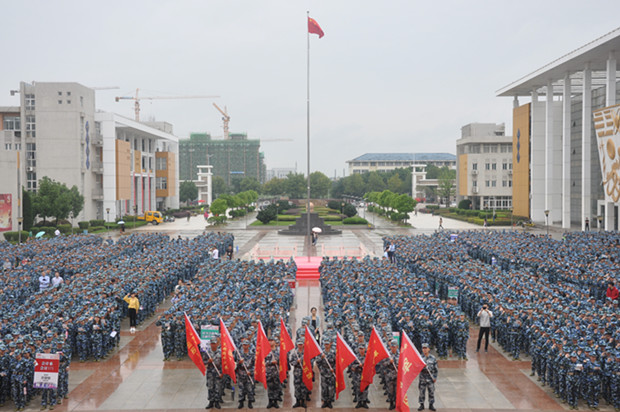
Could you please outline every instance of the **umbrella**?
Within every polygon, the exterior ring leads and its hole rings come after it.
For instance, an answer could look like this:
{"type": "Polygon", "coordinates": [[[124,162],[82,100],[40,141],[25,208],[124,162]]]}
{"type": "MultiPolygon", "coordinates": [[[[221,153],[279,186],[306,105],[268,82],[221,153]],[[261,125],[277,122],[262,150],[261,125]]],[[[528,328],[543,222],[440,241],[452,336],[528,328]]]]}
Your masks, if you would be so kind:
{"type": "Polygon", "coordinates": [[[121,220],[116,223],[119,225],[123,225],[126,223],[122,220],[121,220]]]}
{"type": "Polygon", "coordinates": [[[35,238],[40,238],[45,235],[45,231],[42,231],[38,232],[35,236],[35,238]]]}
{"type": "Polygon", "coordinates": [[[317,233],[321,233],[322,231],[323,230],[319,227],[314,227],[313,229],[312,227],[312,232],[317,233]]]}

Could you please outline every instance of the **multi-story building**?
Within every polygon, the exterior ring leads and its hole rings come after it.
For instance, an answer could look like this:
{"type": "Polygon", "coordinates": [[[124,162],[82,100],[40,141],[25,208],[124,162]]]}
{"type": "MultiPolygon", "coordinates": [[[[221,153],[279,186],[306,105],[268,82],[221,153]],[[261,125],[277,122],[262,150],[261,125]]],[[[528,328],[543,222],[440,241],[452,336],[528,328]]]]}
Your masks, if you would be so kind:
{"type": "MultiPolygon", "coordinates": [[[[45,176],[71,187],[76,186],[85,199],[84,207],[77,220],[101,219],[119,217],[124,214],[159,208],[178,208],[178,171],[176,163],[178,139],[171,133],[171,129],[167,132],[143,123],[136,122],[111,113],[97,112],[95,106],[95,90],[76,83],[21,82],[19,90],[10,91],[20,96],[20,108],[1,108],[2,128],[0,151],[19,152],[24,168],[20,176],[22,184],[27,190],[36,192],[38,181],[45,176]]],[[[0,165],[0,187],[8,186],[5,170],[8,166],[3,161],[0,165]]]]}
{"type": "Polygon", "coordinates": [[[222,177],[229,186],[235,178],[251,177],[256,178],[259,182],[264,183],[266,169],[264,163],[264,154],[260,152],[260,140],[247,139],[247,134],[230,134],[230,139],[212,139],[208,133],[192,133],[189,139],[179,140],[180,177],[182,181],[197,180],[198,165],[212,165],[213,177],[222,177]]]}
{"type": "Polygon", "coordinates": [[[419,167],[433,165],[439,167],[447,166],[451,169],[456,169],[456,156],[448,153],[367,153],[347,162],[349,167],[349,175],[355,174],[359,174],[372,171],[391,171],[398,168],[419,167]]]}
{"type": "Polygon", "coordinates": [[[458,160],[457,165],[457,201],[470,198],[473,209],[512,209],[512,137],[505,135],[505,124],[481,123],[473,123],[461,127],[461,137],[456,143],[458,160]]]}
{"type": "Polygon", "coordinates": [[[274,168],[272,169],[267,169],[266,172],[266,176],[265,181],[268,181],[274,178],[282,179],[287,178],[288,174],[293,174],[297,172],[296,168],[274,168]]]}
{"type": "Polygon", "coordinates": [[[618,152],[614,150],[620,143],[620,133],[615,119],[620,116],[617,60],[620,56],[620,27],[525,75],[499,90],[496,95],[514,98],[513,120],[514,198],[515,212],[542,223],[559,224],[566,229],[576,226],[585,228],[587,219],[592,227],[597,222],[608,230],[619,230],[620,174],[618,166],[618,152]]]}

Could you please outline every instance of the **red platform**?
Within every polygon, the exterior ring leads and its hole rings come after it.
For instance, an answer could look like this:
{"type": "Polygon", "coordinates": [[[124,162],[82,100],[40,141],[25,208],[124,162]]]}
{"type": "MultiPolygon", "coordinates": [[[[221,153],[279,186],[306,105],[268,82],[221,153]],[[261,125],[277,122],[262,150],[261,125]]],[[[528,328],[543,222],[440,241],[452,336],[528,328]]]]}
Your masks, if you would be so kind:
{"type": "Polygon", "coordinates": [[[295,257],[295,262],[297,267],[296,278],[298,280],[303,279],[318,280],[320,277],[319,269],[321,262],[324,259],[321,257],[315,256],[313,257],[295,257]]]}

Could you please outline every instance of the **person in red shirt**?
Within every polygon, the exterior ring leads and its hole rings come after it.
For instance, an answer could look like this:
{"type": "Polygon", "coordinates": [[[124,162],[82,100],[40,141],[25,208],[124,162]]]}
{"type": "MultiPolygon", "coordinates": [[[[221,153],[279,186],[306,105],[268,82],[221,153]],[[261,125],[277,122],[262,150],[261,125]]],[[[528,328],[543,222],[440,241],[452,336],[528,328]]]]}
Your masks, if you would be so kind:
{"type": "Polygon", "coordinates": [[[617,300],[620,294],[619,290],[614,286],[614,282],[613,281],[609,281],[608,283],[608,287],[606,291],[606,297],[611,299],[612,301],[617,300]]]}

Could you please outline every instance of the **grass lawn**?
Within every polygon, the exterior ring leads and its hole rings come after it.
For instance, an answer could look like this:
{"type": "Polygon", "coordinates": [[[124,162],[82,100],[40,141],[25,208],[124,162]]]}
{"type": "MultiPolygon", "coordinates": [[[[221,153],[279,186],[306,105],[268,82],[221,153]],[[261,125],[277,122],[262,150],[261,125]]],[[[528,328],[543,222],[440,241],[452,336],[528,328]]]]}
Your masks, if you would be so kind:
{"type": "MultiPolygon", "coordinates": [[[[282,222],[284,221],[272,221],[267,224],[266,225],[261,222],[257,220],[252,223],[248,226],[262,227],[263,226],[287,226],[295,224],[295,222],[288,221],[282,222]]],[[[332,226],[343,226],[344,224],[340,221],[330,221],[325,223],[332,226]]]]}

